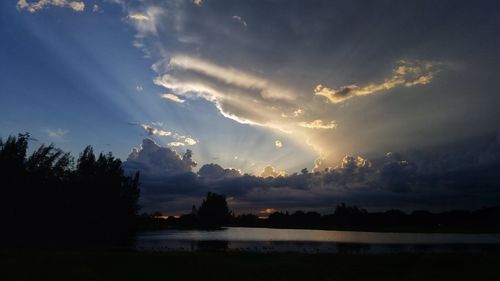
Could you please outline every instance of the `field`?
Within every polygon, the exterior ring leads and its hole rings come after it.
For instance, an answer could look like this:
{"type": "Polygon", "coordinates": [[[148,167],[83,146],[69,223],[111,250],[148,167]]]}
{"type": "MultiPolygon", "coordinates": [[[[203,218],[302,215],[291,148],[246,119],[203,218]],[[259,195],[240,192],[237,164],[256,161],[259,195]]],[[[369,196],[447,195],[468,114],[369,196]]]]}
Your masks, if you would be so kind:
{"type": "Polygon", "coordinates": [[[500,254],[470,255],[432,254],[350,255],[279,253],[270,254],[233,252],[229,253],[219,252],[176,253],[132,252],[63,251],[4,250],[0,252],[0,275],[2,281],[59,280],[118,280],[122,281],[133,280],[143,281],[156,280],[255,280],[300,280],[304,281],[317,280],[452,280],[500,280],[498,273],[500,254]]]}

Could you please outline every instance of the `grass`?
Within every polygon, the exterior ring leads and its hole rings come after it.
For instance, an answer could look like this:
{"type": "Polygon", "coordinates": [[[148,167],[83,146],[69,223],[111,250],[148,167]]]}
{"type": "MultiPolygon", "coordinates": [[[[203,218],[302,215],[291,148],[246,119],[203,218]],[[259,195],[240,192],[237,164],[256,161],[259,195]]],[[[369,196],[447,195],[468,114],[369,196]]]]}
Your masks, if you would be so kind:
{"type": "Polygon", "coordinates": [[[23,281],[38,280],[83,280],[87,281],[98,280],[118,280],[122,281],[133,280],[147,281],[152,280],[235,280],[299,280],[303,281],[320,280],[474,280],[500,280],[497,269],[500,262],[500,255],[496,254],[479,255],[453,254],[424,254],[350,255],[332,254],[264,253],[220,252],[175,253],[136,252],[60,251],[4,250],[0,252],[0,280],[6,281],[15,280],[23,281]]]}

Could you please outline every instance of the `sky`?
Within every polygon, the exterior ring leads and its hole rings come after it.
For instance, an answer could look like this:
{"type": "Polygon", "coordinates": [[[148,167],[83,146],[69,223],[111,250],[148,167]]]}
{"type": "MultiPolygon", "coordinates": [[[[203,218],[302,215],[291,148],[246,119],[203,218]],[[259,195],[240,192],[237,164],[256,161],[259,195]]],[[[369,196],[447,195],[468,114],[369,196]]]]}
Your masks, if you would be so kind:
{"type": "Polygon", "coordinates": [[[130,0],[16,0],[0,2],[0,138],[26,131],[33,135],[32,147],[49,142],[76,156],[89,143],[98,152],[111,152],[124,161],[125,172],[141,171],[141,204],[146,211],[156,210],[176,214],[189,210],[210,190],[226,194],[232,208],[238,212],[295,209],[330,211],[342,201],[375,210],[391,208],[418,209],[474,208],[500,204],[500,111],[498,107],[500,100],[500,4],[496,1],[317,1],[130,0]]]}

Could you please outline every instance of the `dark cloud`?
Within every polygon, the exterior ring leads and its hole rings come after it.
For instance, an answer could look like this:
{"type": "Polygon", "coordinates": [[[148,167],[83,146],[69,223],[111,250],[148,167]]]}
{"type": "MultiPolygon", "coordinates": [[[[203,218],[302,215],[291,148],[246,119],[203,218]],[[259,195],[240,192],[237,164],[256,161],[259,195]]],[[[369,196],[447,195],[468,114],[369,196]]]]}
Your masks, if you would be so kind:
{"type": "Polygon", "coordinates": [[[145,138],[140,150],[134,150],[123,165],[128,172],[136,170],[141,171],[142,203],[146,210],[159,209],[176,213],[189,210],[192,204],[197,204],[208,191],[223,193],[231,198],[230,205],[238,212],[256,211],[263,208],[331,210],[337,203],[346,202],[373,209],[394,208],[412,209],[425,208],[437,209],[456,208],[474,208],[500,204],[500,143],[496,137],[485,139],[475,139],[477,146],[472,147],[468,142],[469,149],[464,149],[463,144],[445,148],[440,147],[426,151],[418,151],[401,154],[397,153],[387,153],[384,157],[370,161],[360,157],[346,156],[337,166],[311,173],[305,171],[283,176],[265,177],[243,174],[234,169],[226,169],[217,164],[209,164],[202,166],[196,174],[192,170],[194,164],[191,153],[187,153],[182,157],[168,147],[161,147],[145,138]]]}
{"type": "Polygon", "coordinates": [[[208,179],[218,179],[230,177],[238,177],[242,175],[240,171],[235,169],[225,169],[221,167],[221,166],[217,164],[212,163],[210,164],[206,164],[201,167],[198,172],[198,176],[208,179]]]}
{"type": "Polygon", "coordinates": [[[124,163],[124,170],[139,170],[143,173],[145,177],[151,178],[181,174],[189,172],[197,165],[191,158],[191,151],[189,150],[182,156],[175,151],[167,147],[162,147],[160,146],[150,139],[144,139],[139,150],[134,148],[124,163]]]}

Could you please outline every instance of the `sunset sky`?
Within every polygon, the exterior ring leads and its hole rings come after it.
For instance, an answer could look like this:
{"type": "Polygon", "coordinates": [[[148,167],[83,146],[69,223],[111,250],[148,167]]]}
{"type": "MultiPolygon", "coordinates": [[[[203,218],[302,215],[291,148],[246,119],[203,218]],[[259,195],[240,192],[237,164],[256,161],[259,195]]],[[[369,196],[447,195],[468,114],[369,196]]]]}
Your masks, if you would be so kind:
{"type": "Polygon", "coordinates": [[[111,152],[123,160],[126,172],[138,170],[142,173],[142,209],[176,214],[190,209],[209,190],[226,194],[233,209],[243,211],[312,209],[326,212],[342,201],[368,208],[439,209],[480,207],[500,204],[500,1],[316,1],[128,0],[13,0],[0,2],[0,137],[29,131],[35,139],[31,144],[52,143],[76,156],[89,143],[98,152],[111,152]]]}

